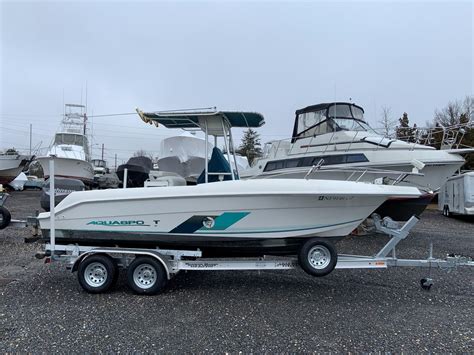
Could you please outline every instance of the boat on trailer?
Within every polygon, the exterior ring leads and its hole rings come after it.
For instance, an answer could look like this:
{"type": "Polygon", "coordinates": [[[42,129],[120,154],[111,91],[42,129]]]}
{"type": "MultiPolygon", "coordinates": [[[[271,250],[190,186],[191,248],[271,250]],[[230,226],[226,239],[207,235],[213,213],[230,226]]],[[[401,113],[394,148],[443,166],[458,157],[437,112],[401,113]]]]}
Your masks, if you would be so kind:
{"type": "MultiPolygon", "coordinates": [[[[292,179],[270,180],[234,180],[189,186],[91,191],[72,193],[55,208],[56,243],[75,243],[105,246],[133,246],[183,249],[190,248],[199,248],[205,256],[244,255],[262,256],[266,254],[288,255],[295,254],[306,239],[317,237],[334,240],[344,237],[352,231],[387,199],[394,196],[404,197],[420,195],[416,188],[348,182],[305,180],[296,183],[292,179]]],[[[44,238],[49,239],[50,217],[46,212],[38,216],[44,238]]]]}
{"type": "MultiPolygon", "coordinates": [[[[416,196],[420,194],[417,188],[341,181],[275,179],[242,181],[238,180],[238,171],[210,169],[214,165],[206,160],[204,179],[206,184],[195,186],[176,186],[98,191],[73,192],[49,213],[42,213],[35,220],[33,227],[40,228],[47,241],[44,252],[36,256],[51,261],[64,261],[72,271],[77,271],[80,284],[87,291],[93,293],[105,292],[114,284],[119,266],[127,269],[127,283],[138,294],[154,294],[162,290],[170,278],[181,270],[238,270],[289,269],[299,266],[313,276],[325,276],[335,268],[378,268],[390,266],[443,266],[457,265],[466,261],[458,258],[442,261],[433,258],[418,262],[395,259],[394,246],[406,236],[418,219],[414,216],[403,228],[395,229],[386,218],[382,221],[375,216],[376,226],[394,236],[375,257],[362,257],[337,254],[333,241],[346,235],[390,196],[416,196]],[[267,258],[266,254],[289,254],[294,255],[277,259],[267,258]],[[249,251],[258,258],[241,258],[249,251]],[[229,250],[234,257],[225,257],[229,250]],[[393,258],[386,257],[393,250],[393,258]]],[[[172,128],[198,128],[204,129],[207,141],[209,135],[223,137],[226,145],[232,144],[231,127],[259,127],[263,122],[263,117],[256,113],[209,111],[162,112],[146,113],[138,111],[143,120],[172,128]]],[[[425,280],[421,286],[430,287],[430,280],[425,280]]],[[[54,173],[54,157],[50,163],[54,173]]]]}
{"type": "MultiPolygon", "coordinates": [[[[215,148],[213,154],[225,167],[218,172],[208,171],[214,164],[208,160],[208,149],[206,144],[204,171],[205,175],[204,183],[194,186],[171,186],[153,189],[140,188],[72,193],[55,208],[56,220],[56,242],[61,243],[85,243],[93,245],[146,246],[184,248],[199,248],[206,255],[234,255],[295,254],[307,238],[342,238],[353,230],[388,198],[399,197],[416,197],[420,195],[418,188],[340,181],[279,179],[267,180],[238,180],[238,171],[231,172],[230,163],[232,156],[225,160],[215,148]],[[209,183],[210,177],[216,179],[216,174],[221,175],[221,182],[209,183]]],[[[209,135],[224,138],[225,146],[232,145],[231,127],[259,127],[264,123],[263,116],[257,113],[208,111],[202,112],[171,112],[145,113],[138,111],[145,121],[153,121],[170,128],[201,129],[205,131],[207,143],[209,135]]],[[[44,236],[49,239],[50,215],[44,212],[37,217],[44,236]]]]}

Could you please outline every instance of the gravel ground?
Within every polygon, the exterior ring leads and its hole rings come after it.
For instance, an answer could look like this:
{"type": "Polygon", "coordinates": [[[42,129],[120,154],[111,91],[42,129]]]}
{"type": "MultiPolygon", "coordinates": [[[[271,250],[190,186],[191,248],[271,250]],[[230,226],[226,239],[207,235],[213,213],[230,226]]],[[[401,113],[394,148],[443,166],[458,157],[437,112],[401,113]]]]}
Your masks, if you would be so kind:
{"type": "MultiPolygon", "coordinates": [[[[474,281],[472,270],[464,268],[448,273],[437,269],[431,273],[436,283],[429,292],[419,288],[419,280],[428,274],[428,269],[398,268],[383,270],[337,270],[323,278],[312,278],[300,270],[252,272],[183,272],[172,280],[163,294],[150,297],[134,295],[126,288],[123,275],[113,292],[100,295],[90,295],[81,290],[75,275],[65,271],[61,265],[44,263],[33,258],[34,253],[42,248],[38,243],[25,244],[22,239],[29,235],[27,230],[6,229],[0,232],[0,352],[138,351],[175,353],[190,352],[375,352],[453,352],[472,353],[474,349],[473,295],[474,281]]],[[[446,218],[436,211],[431,210],[424,213],[421,220],[406,240],[396,249],[401,257],[426,257],[430,239],[434,241],[436,257],[452,252],[474,257],[474,220],[446,218]]],[[[26,191],[12,194],[7,204],[14,218],[23,218],[39,209],[39,193],[26,191]]],[[[382,236],[348,237],[337,246],[340,252],[372,254],[388,239],[382,236]]]]}

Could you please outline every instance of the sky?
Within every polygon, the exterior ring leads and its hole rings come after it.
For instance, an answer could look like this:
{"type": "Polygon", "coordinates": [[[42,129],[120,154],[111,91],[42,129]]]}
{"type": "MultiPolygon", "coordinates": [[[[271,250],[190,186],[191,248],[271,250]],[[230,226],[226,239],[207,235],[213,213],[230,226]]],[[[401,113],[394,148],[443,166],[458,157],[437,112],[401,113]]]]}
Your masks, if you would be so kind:
{"type": "MultiPolygon", "coordinates": [[[[141,148],[157,156],[162,138],[181,133],[145,125],[136,114],[104,117],[92,117],[120,113],[133,113],[136,107],[145,111],[213,107],[223,110],[257,111],[264,115],[267,124],[258,129],[262,142],[291,137],[295,110],[321,102],[351,100],[365,108],[367,122],[378,128],[382,107],[390,107],[394,120],[407,112],[411,122],[420,125],[432,120],[435,109],[444,107],[448,102],[473,94],[473,19],[474,13],[473,2],[439,1],[430,2],[388,1],[313,2],[247,1],[174,2],[96,1],[0,1],[1,44],[0,51],[0,150],[13,147],[27,152],[29,145],[29,125],[33,127],[33,146],[47,148],[59,124],[65,103],[87,103],[94,158],[100,157],[102,143],[105,147],[105,156],[113,167],[115,153],[119,164],[141,148]]],[[[243,133],[235,131],[238,141],[243,133]]]]}

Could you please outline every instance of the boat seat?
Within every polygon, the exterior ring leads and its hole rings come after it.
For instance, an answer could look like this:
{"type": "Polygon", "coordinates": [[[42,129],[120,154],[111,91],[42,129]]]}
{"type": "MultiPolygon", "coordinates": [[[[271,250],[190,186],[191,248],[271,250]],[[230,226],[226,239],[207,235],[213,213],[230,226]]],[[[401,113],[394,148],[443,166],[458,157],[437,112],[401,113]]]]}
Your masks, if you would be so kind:
{"type": "MultiPolygon", "coordinates": [[[[211,158],[208,163],[208,172],[209,170],[208,182],[216,182],[221,181],[218,175],[211,175],[211,173],[230,173],[231,169],[229,163],[219,148],[214,147],[212,153],[211,158]]],[[[197,180],[197,184],[205,183],[205,169],[204,169],[197,180]]],[[[223,180],[232,180],[232,175],[223,175],[223,180]]],[[[237,175],[234,170],[234,176],[238,179],[237,175]]]]}

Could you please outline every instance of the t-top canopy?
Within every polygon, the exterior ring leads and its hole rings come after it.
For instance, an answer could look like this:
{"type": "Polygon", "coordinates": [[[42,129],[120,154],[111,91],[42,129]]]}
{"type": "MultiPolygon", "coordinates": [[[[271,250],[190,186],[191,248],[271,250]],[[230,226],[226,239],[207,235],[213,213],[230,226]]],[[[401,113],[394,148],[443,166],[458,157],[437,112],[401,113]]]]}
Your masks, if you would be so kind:
{"type": "Polygon", "coordinates": [[[202,128],[201,124],[205,118],[210,118],[224,120],[232,127],[246,127],[253,128],[262,126],[265,122],[262,114],[254,112],[238,112],[209,110],[191,110],[165,111],[145,113],[137,108],[137,112],[143,121],[147,123],[153,123],[157,126],[161,124],[168,128],[180,128],[184,129],[197,128],[202,128]]]}

